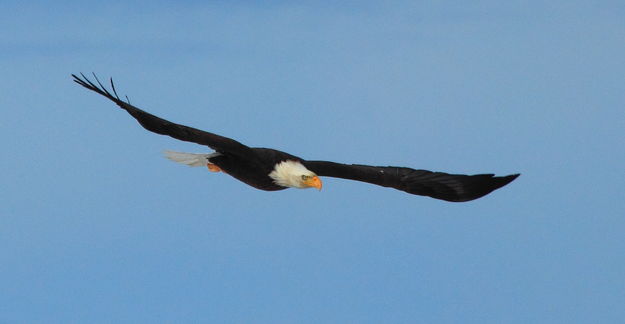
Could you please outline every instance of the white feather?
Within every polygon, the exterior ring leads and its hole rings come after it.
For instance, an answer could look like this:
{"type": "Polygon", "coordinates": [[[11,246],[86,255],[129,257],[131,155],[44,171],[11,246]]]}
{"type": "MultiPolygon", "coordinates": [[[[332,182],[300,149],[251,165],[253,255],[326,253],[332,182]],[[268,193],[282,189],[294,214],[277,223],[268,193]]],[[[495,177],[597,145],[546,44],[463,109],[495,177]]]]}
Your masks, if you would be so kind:
{"type": "Polygon", "coordinates": [[[184,164],[193,167],[206,166],[209,162],[209,158],[217,156],[221,154],[217,153],[213,153],[209,154],[203,153],[190,153],[171,151],[167,150],[163,152],[166,158],[172,161],[184,164]]]}
{"type": "Polygon", "coordinates": [[[302,181],[302,175],[312,176],[316,175],[312,171],[308,170],[304,165],[296,161],[287,160],[279,163],[275,165],[274,170],[268,175],[273,179],[276,184],[287,187],[300,188],[307,188],[302,181]]]}

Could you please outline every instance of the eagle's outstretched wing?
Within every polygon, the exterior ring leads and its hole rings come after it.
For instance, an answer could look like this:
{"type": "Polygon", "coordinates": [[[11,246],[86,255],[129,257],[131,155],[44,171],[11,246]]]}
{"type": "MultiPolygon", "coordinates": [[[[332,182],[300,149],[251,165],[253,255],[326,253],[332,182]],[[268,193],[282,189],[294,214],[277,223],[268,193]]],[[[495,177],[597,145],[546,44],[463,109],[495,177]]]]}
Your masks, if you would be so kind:
{"type": "Polygon", "coordinates": [[[477,199],[509,183],[517,178],[519,174],[498,177],[493,174],[462,175],[411,169],[412,168],[389,166],[385,167],[350,164],[343,164],[325,161],[302,161],[306,167],[320,176],[326,176],[361,181],[386,187],[390,187],[417,195],[421,195],[453,202],[462,202],[477,199]]]}
{"type": "Polygon", "coordinates": [[[167,135],[176,139],[208,146],[218,152],[232,154],[251,159],[254,155],[253,151],[247,146],[242,144],[235,140],[222,136],[190,127],[174,123],[158,117],[144,111],[130,104],[128,100],[124,101],[120,99],[117,93],[112,78],[110,82],[112,93],[106,89],[94,74],[97,85],[92,82],[81,73],[82,78],[72,74],[75,82],[86,88],[106,97],[128,112],[133,117],[146,129],[152,132],[163,135],[167,135]]]}

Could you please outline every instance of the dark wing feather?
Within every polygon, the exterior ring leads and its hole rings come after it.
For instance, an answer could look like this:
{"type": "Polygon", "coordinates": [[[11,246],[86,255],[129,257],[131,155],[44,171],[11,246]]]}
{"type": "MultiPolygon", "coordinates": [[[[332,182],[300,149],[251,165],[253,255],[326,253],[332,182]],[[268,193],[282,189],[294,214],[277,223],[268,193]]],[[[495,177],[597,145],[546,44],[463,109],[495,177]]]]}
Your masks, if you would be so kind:
{"type": "Polygon", "coordinates": [[[223,153],[229,153],[248,158],[254,156],[252,150],[248,147],[232,139],[208,132],[171,122],[148,113],[130,104],[127,98],[127,102],[121,100],[117,94],[112,78],[110,82],[113,93],[109,92],[102,84],[94,74],[97,85],[92,82],[81,73],[82,78],[72,74],[75,82],[84,87],[106,97],[128,112],[133,117],[146,129],[152,132],[163,135],[167,135],[176,139],[208,146],[217,151],[223,153]]]}
{"type": "Polygon", "coordinates": [[[328,176],[366,182],[386,187],[390,187],[417,195],[421,195],[453,202],[463,202],[479,198],[509,183],[519,176],[519,174],[497,177],[492,174],[466,175],[450,174],[439,172],[433,172],[425,170],[419,170],[403,167],[387,167],[360,165],[350,165],[324,161],[303,161],[306,167],[320,176],[328,176]]]}

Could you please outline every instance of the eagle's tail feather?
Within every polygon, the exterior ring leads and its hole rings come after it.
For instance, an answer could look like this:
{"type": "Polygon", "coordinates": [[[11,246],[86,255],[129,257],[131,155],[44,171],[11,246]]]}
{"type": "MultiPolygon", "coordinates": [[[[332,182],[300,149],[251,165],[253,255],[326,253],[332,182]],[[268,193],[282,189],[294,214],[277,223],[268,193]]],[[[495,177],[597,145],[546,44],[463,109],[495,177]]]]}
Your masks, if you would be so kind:
{"type": "Polygon", "coordinates": [[[220,154],[218,153],[207,154],[203,153],[187,153],[167,150],[163,152],[166,158],[172,161],[184,164],[193,167],[197,167],[201,166],[204,167],[209,163],[209,159],[220,154]]]}

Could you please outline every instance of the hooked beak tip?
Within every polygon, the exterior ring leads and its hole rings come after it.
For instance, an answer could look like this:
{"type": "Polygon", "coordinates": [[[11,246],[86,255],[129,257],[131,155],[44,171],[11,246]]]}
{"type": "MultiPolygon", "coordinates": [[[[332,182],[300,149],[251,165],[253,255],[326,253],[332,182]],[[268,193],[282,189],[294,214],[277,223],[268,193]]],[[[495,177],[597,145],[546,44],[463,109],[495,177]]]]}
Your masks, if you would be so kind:
{"type": "Polygon", "coordinates": [[[314,176],[316,177],[313,177],[313,187],[317,188],[319,192],[320,191],[321,191],[323,185],[321,180],[318,176],[314,176]]]}

